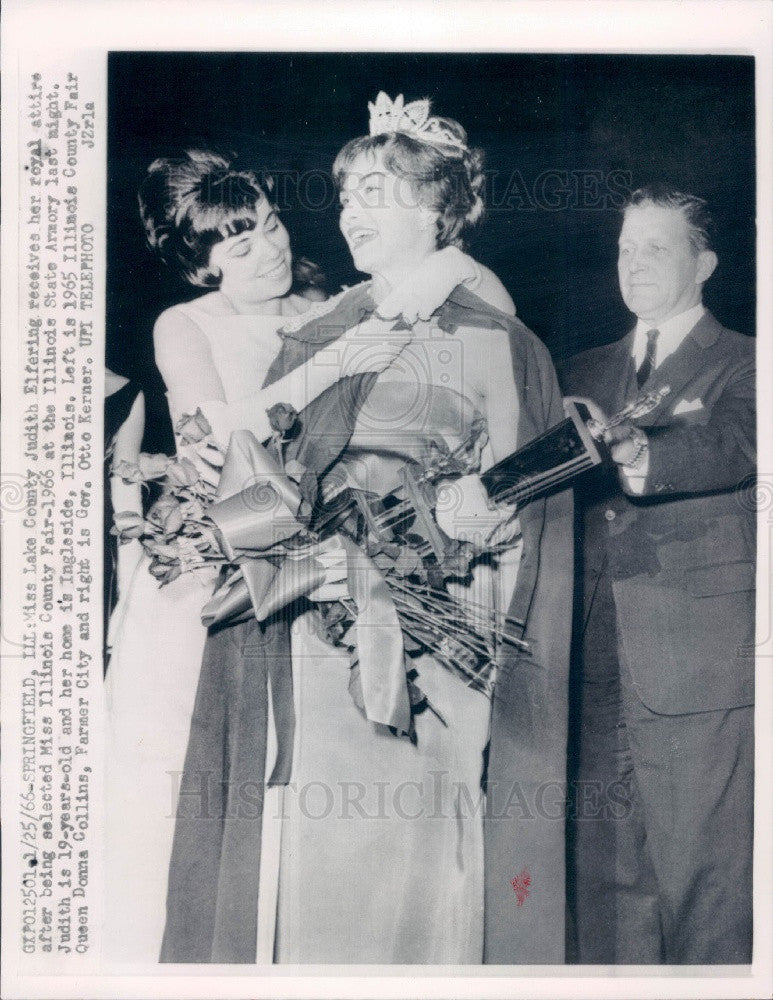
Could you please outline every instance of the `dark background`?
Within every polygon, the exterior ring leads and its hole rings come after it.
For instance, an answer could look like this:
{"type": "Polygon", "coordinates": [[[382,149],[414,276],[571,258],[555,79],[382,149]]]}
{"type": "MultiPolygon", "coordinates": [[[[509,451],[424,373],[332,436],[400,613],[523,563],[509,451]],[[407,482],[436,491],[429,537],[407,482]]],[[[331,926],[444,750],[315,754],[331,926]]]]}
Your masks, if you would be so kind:
{"type": "Polygon", "coordinates": [[[497,273],[514,298],[519,317],[545,341],[556,359],[619,337],[631,323],[617,288],[616,251],[621,193],[657,179],[709,199],[717,224],[720,267],[707,285],[705,300],[724,325],[754,334],[755,274],[754,64],[750,57],[585,55],[154,53],[111,53],[109,61],[108,206],[108,366],[140,379],[150,393],[151,424],[162,438],[163,410],[155,396],[164,389],[152,366],[151,326],[164,307],[201,293],[178,282],[146,248],[137,208],[137,190],[150,161],[194,146],[237,152],[241,163],[279,176],[277,197],[296,255],[307,255],[325,268],[330,290],[360,280],[337,228],[337,203],[328,173],[337,150],[350,138],[368,132],[367,102],[379,91],[433,99],[433,111],[458,119],[487,156],[489,214],[469,239],[469,250],[497,273]]]}

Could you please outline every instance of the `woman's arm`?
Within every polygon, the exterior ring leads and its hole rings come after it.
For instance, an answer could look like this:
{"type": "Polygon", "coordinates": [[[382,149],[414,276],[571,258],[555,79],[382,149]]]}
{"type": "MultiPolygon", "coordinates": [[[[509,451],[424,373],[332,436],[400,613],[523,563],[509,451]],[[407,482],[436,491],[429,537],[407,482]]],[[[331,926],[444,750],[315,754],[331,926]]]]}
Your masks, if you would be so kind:
{"type": "MultiPolygon", "coordinates": [[[[144,395],[139,391],[127,417],[115,435],[112,460],[114,467],[123,461],[135,465],[140,453],[145,421],[144,395]]],[[[142,515],[141,486],[137,483],[125,483],[119,476],[110,475],[110,498],[114,512],[130,511],[142,515]]]]}
{"type": "Polygon", "coordinates": [[[515,307],[512,299],[496,275],[490,270],[457,248],[452,246],[434,252],[425,258],[409,279],[397,287],[379,304],[378,313],[384,319],[395,318],[400,315],[410,324],[418,320],[428,320],[457,286],[463,285],[495,308],[510,315],[515,315],[515,307]]]}
{"type": "Polygon", "coordinates": [[[153,333],[155,360],[175,409],[182,413],[192,413],[205,401],[226,402],[225,392],[214,362],[209,341],[199,326],[179,309],[173,307],[161,314],[156,322],[153,333]]]}
{"type": "MultiPolygon", "coordinates": [[[[505,331],[466,328],[456,331],[463,349],[465,385],[480,398],[487,422],[490,453],[485,453],[481,472],[516,451],[519,406],[508,336],[505,331]]],[[[438,490],[437,520],[444,531],[452,537],[467,540],[484,547],[494,541],[502,542],[510,538],[517,525],[513,520],[514,508],[509,505],[494,505],[489,499],[478,474],[474,474],[444,484],[438,490]]]]}
{"type": "MultiPolygon", "coordinates": [[[[216,439],[222,448],[227,446],[232,430],[250,429],[260,441],[272,434],[267,412],[276,402],[288,403],[300,411],[313,399],[338,381],[341,376],[341,366],[323,357],[313,358],[266,388],[255,385],[255,391],[240,399],[227,399],[215,365],[208,339],[196,323],[179,310],[172,308],[161,315],[154,329],[154,340],[156,364],[166,383],[172,409],[178,414],[193,413],[200,407],[211,425],[216,439]]],[[[355,329],[344,334],[336,344],[344,348],[350,341],[355,349],[347,353],[346,375],[370,371],[380,372],[389,365],[410,340],[409,331],[390,332],[387,339],[363,342],[355,329]]]]}
{"type": "MultiPolygon", "coordinates": [[[[140,453],[145,423],[144,394],[140,391],[135,398],[127,418],[117,431],[114,440],[112,459],[114,466],[123,461],[135,464],[140,453]]],[[[143,517],[141,487],[139,483],[126,483],[119,476],[109,475],[110,502],[114,513],[131,512],[143,517]]],[[[118,597],[122,596],[142,554],[142,546],[138,538],[118,544],[116,575],[116,593],[118,597]]]]}
{"type": "Polygon", "coordinates": [[[518,445],[519,395],[516,386],[508,332],[500,330],[491,330],[483,336],[480,331],[471,331],[471,336],[463,340],[465,346],[469,345],[465,354],[465,361],[469,360],[477,388],[484,400],[492,455],[490,463],[484,465],[483,472],[490,465],[495,464],[514,452],[518,445]]]}

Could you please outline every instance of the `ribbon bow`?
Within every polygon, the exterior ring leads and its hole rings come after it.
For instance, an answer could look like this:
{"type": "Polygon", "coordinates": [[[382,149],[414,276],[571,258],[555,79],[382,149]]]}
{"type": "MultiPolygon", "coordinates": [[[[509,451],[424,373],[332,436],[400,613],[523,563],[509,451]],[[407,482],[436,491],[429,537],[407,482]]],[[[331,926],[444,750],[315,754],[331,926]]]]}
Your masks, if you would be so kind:
{"type": "Polygon", "coordinates": [[[335,600],[351,595],[359,608],[355,628],[366,718],[406,733],[410,726],[410,706],[405,676],[402,631],[386,582],[372,560],[350,540],[338,535],[294,549],[284,545],[304,528],[298,517],[301,500],[298,488],[251,432],[242,430],[232,433],[215,501],[208,512],[218,530],[223,551],[239,568],[214,593],[201,613],[204,626],[243,621],[252,616],[262,622],[301,597],[317,600],[335,600]]]}

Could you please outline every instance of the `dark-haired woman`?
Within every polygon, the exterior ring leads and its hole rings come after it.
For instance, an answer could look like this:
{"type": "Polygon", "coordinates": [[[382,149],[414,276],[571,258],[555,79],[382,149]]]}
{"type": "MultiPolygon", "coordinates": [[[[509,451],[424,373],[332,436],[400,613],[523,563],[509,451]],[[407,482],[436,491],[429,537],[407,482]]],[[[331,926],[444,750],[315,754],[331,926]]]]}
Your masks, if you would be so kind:
{"type": "MultiPolygon", "coordinates": [[[[275,402],[291,403],[298,409],[341,377],[337,366],[311,361],[267,388],[260,388],[282,344],[278,329],[312,305],[307,298],[289,293],[294,273],[288,234],[267,191],[252,172],[235,169],[229,161],[207,151],[192,151],[177,159],[154,161],[140,192],[141,213],[151,247],[189,283],[209,290],[196,300],[175,305],[160,316],[154,328],[155,359],[165,381],[172,422],[201,408],[223,450],[234,429],[249,429],[262,441],[270,432],[266,410],[275,402]]],[[[122,609],[121,623],[112,636],[112,656],[107,682],[108,732],[106,956],[112,961],[158,962],[164,923],[167,876],[177,798],[206,633],[200,621],[200,611],[212,592],[215,571],[208,567],[189,571],[160,589],[143,558],[134,571],[122,609]]],[[[355,330],[346,373],[383,370],[404,348],[408,335],[390,330],[373,351],[363,352],[355,330]]],[[[415,274],[406,289],[406,300],[423,310],[422,295],[441,301],[456,267],[463,278],[471,262],[459,256],[440,269],[441,292],[431,290],[439,269],[429,272],[429,292],[415,274]]],[[[507,293],[486,273],[481,281],[501,296],[507,293]]]]}

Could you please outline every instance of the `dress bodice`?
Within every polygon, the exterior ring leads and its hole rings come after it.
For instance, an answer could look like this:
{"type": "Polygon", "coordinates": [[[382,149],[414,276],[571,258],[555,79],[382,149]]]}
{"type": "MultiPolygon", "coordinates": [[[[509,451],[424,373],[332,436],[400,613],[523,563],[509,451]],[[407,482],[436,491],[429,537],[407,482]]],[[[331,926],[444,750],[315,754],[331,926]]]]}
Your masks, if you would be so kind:
{"type": "MultiPolygon", "coordinates": [[[[252,431],[258,440],[263,440],[270,431],[266,418],[266,408],[260,392],[267,373],[281,346],[278,330],[288,319],[281,315],[214,314],[194,301],[176,306],[205,336],[209,344],[213,363],[222,387],[224,399],[200,399],[193,405],[182,406],[175,394],[175,386],[170,384],[167,398],[173,427],[177,426],[179,419],[199,407],[213,428],[216,438],[222,447],[226,447],[231,430],[240,429],[252,431]]],[[[185,365],[185,358],[180,358],[180,364],[185,365]]]]}
{"type": "Polygon", "coordinates": [[[214,363],[222,384],[228,403],[232,403],[260,389],[270,366],[282,346],[278,331],[288,318],[282,315],[253,315],[235,314],[215,315],[200,307],[195,300],[177,307],[205,333],[210,344],[214,363]]]}

